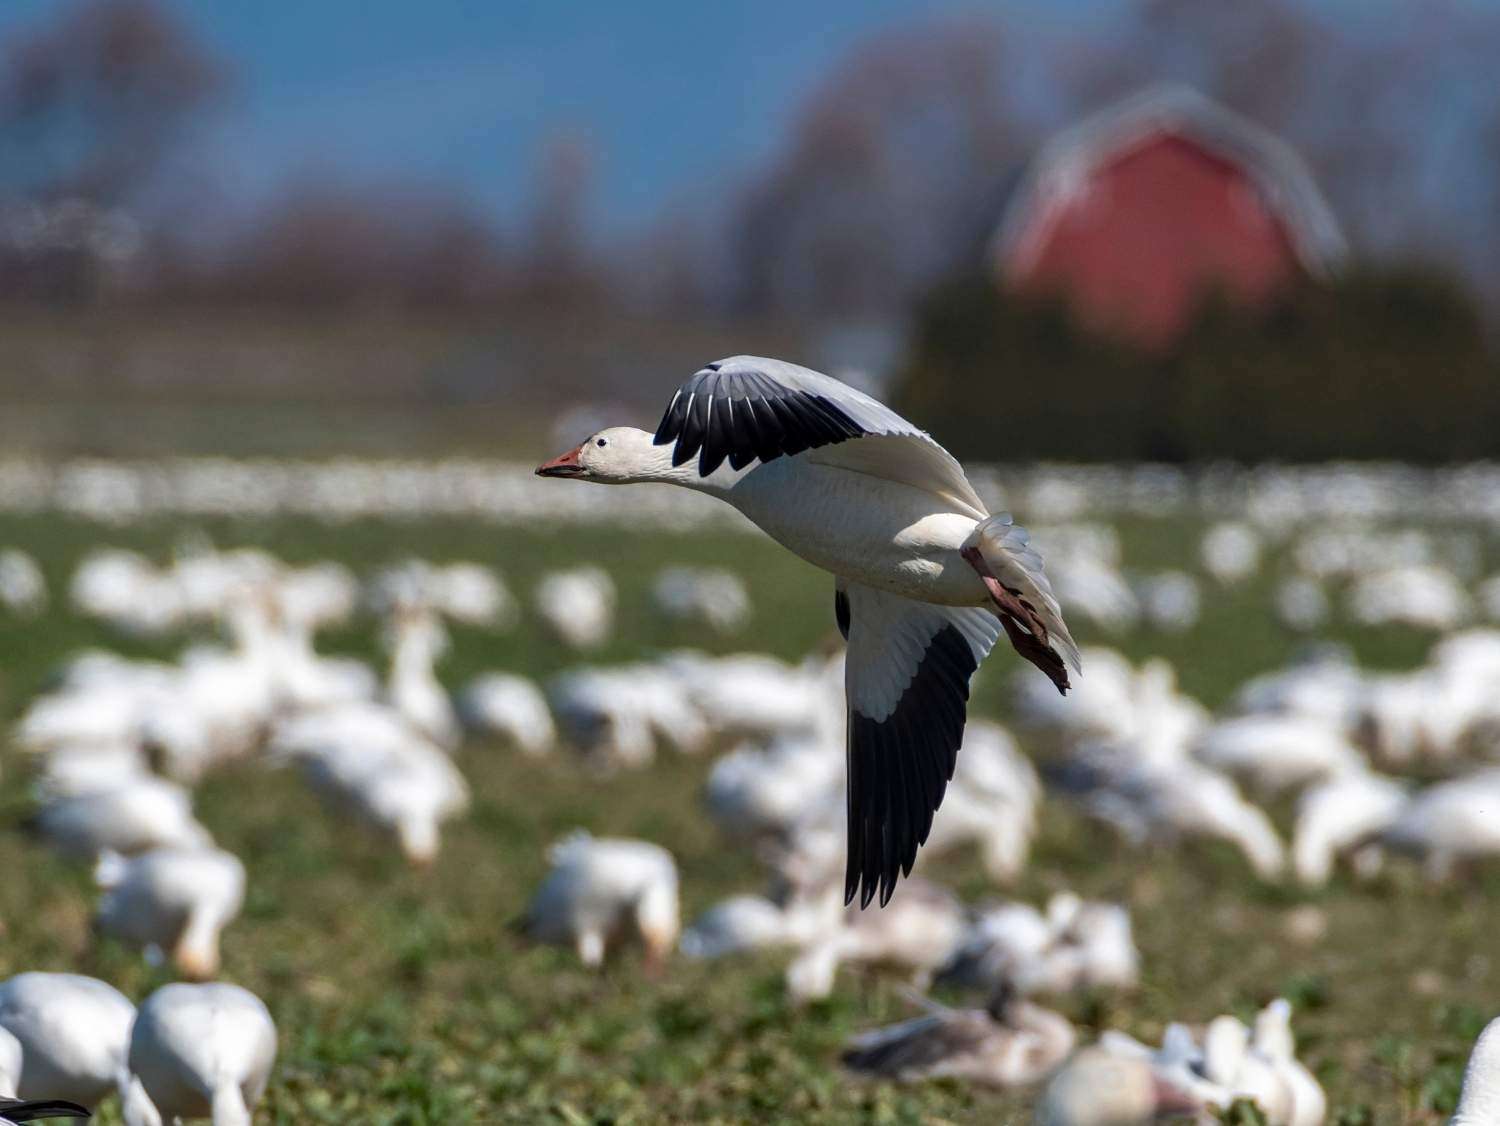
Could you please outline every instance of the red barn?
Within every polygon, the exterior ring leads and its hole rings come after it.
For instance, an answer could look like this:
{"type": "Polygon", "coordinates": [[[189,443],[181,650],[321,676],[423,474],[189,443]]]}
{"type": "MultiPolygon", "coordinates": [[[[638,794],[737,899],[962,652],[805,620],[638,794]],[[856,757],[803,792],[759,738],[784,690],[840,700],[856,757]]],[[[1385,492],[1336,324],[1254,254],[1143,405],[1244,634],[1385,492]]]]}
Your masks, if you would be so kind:
{"type": "Polygon", "coordinates": [[[1240,303],[1259,304],[1296,277],[1325,275],[1343,255],[1344,243],[1336,221],[1301,158],[1271,133],[1188,89],[1173,87],[1147,90],[1059,135],[1041,150],[1008,207],[996,240],[997,264],[1006,285],[1023,292],[1064,295],[1085,323],[1153,347],[1167,344],[1186,326],[1206,292],[1215,290],[1240,303]]]}

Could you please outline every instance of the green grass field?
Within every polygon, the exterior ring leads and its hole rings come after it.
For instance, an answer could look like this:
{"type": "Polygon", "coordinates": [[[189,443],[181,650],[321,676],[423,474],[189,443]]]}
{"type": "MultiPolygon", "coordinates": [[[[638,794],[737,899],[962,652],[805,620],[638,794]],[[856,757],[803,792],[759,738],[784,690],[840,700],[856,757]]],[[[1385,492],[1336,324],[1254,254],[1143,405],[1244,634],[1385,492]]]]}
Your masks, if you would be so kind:
{"type": "MultiPolygon", "coordinates": [[[[908,1014],[895,981],[845,970],[831,1000],[797,1010],[784,999],[777,955],[699,965],[676,959],[661,980],[646,980],[631,953],[599,975],[583,971],[569,951],[530,947],[511,927],[545,868],[545,845],[574,827],[657,840],[678,856],[688,918],[725,893],[757,889],[761,873],[743,851],[725,847],[699,806],[708,760],[664,756],[643,772],[594,777],[566,753],[539,762],[471,743],[459,761],[475,792],[472,815],[449,827],[438,864],[423,874],[406,870],[394,849],[327,815],[294,775],[249,764],[211,777],[199,790],[199,816],[250,871],[247,909],[224,935],[225,976],[263,996],[278,1022],[281,1054],[261,1116],[277,1123],[1028,1122],[1031,1093],[989,1093],[946,1081],[904,1088],[852,1080],[837,1068],[838,1049],[849,1033],[908,1014]]],[[[1059,1002],[1085,1032],[1113,1026],[1155,1040],[1168,1019],[1202,1021],[1224,1010],[1246,1014],[1277,993],[1293,999],[1302,1054],[1329,1089],[1332,1123],[1438,1122],[1451,1109],[1471,1038],[1500,1007],[1500,879],[1430,890],[1400,863],[1370,886],[1339,880],[1316,895],[1258,883],[1238,856],[1215,846],[1133,853],[1062,805],[1049,800],[1031,865],[1013,893],[1034,901],[1061,887],[1129,902],[1143,959],[1143,986],[1133,995],[1099,993],[1059,1002]],[[1324,939],[1300,944],[1287,925],[1293,911],[1311,902],[1328,916],[1324,939]]],[[[729,565],[747,579],[756,608],[752,628],[730,645],[795,657],[832,636],[830,583],[768,542],[744,536],[678,537],[583,530],[520,533],[449,522],[323,526],[301,522],[157,524],[110,530],[51,517],[0,518],[0,544],[25,547],[43,563],[54,592],[54,610],[39,622],[0,621],[0,709],[13,718],[67,653],[88,645],[166,656],[182,644],[124,641],[63,606],[64,581],[83,552],[99,542],[140,548],[162,559],[187,531],[205,531],[219,546],[261,545],[294,562],[335,557],[362,571],[409,554],[492,563],[523,594],[544,568],[585,560],[607,567],[621,587],[620,631],[597,660],[621,661],[694,639],[652,618],[644,592],[657,567],[671,560],[729,565]]],[[[90,937],[90,876],[17,830],[0,833],[0,976],[28,969],[74,970],[103,976],[137,1000],[165,979],[125,948],[90,937]]],[[[1177,665],[1183,688],[1215,707],[1245,678],[1285,660],[1298,643],[1270,618],[1263,582],[1229,594],[1209,594],[1201,627],[1182,637],[1137,636],[1122,647],[1134,658],[1160,653],[1177,665]]],[[[442,674],[454,687],[482,668],[509,668],[542,677],[572,662],[529,623],[505,636],[458,628],[442,674]]],[[[1197,528],[1174,521],[1124,527],[1127,563],[1144,568],[1186,563],[1197,528]]],[[[1402,630],[1340,631],[1366,663],[1398,667],[1416,664],[1432,638],[1402,630]]],[[[1004,683],[1018,662],[1006,653],[989,662],[974,711],[1006,719],[1004,683]]],[[[6,753],[0,790],[7,823],[18,824],[30,807],[24,762],[6,753]]],[[[927,869],[972,901],[993,892],[967,858],[927,869]]],[[[325,638],[326,648],[374,657],[374,627],[367,621],[325,638]]],[[[98,1120],[119,1121],[111,1104],[98,1120]]]]}

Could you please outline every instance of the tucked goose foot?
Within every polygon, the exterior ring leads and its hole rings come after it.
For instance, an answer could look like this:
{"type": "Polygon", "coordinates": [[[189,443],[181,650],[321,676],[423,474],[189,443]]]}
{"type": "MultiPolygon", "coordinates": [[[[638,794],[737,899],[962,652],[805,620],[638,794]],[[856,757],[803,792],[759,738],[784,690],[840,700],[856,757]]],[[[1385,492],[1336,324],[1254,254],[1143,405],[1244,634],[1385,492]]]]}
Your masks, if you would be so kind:
{"type": "Polygon", "coordinates": [[[1013,647],[1018,654],[1041,670],[1064,695],[1070,687],[1067,669],[1062,657],[1050,644],[1046,628],[1031,605],[1022,598],[1017,590],[1007,587],[993,574],[978,548],[970,546],[961,549],[960,554],[975,570],[985,585],[999,619],[1013,647]]]}

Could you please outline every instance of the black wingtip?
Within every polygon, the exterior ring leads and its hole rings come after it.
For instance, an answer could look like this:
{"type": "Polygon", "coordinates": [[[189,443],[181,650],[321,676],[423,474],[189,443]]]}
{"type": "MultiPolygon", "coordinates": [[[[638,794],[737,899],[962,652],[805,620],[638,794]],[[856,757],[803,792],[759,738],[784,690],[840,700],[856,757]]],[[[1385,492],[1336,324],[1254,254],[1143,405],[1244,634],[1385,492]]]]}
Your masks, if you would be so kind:
{"type": "Polygon", "coordinates": [[[85,1107],[67,1100],[36,1100],[0,1099],[0,1121],[20,1123],[56,1118],[91,1118],[91,1112],[85,1107]]]}

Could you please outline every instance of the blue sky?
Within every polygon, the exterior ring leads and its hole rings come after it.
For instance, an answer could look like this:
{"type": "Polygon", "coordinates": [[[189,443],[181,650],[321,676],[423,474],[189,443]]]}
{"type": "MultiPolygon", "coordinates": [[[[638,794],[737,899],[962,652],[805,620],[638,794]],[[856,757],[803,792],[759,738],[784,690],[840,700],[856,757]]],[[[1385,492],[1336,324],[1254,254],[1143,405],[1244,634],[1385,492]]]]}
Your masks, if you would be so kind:
{"type": "MultiPolygon", "coordinates": [[[[659,213],[667,203],[752,170],[781,136],[791,112],[849,47],[872,33],[939,15],[1004,10],[1058,26],[1107,20],[1126,0],[1011,0],[1007,5],[889,0],[763,0],[754,4],[669,0],[305,0],[164,0],[231,64],[236,78],[233,97],[215,123],[211,143],[221,181],[247,203],[297,175],[338,173],[452,187],[501,217],[513,216],[524,201],[544,138],[565,130],[585,138],[597,161],[596,213],[606,228],[623,228],[659,213]]],[[[56,11],[65,0],[7,0],[0,10],[0,34],[56,11]]],[[[1322,8],[1358,10],[1359,0],[1319,0],[1322,8]]]]}
{"type": "MultiPolygon", "coordinates": [[[[317,0],[298,4],[235,0],[166,0],[234,68],[234,96],[215,124],[213,143],[225,181],[249,201],[292,176],[332,171],[454,186],[502,216],[513,215],[526,197],[539,147],[560,129],[583,136],[598,160],[598,181],[609,189],[594,205],[607,227],[648,219],[708,178],[726,181],[756,165],[780,136],[790,113],[845,50],[873,32],[937,15],[984,11],[973,3],[870,0],[765,0],[752,4],[643,0],[630,3],[527,0],[317,0]]],[[[1119,0],[1017,0],[1009,8],[1051,21],[1100,18],[1119,0]]],[[[0,12],[0,35],[56,11],[60,0],[7,0],[0,12]]]]}

